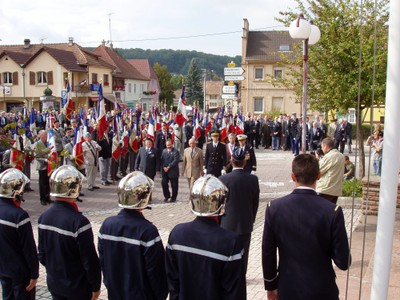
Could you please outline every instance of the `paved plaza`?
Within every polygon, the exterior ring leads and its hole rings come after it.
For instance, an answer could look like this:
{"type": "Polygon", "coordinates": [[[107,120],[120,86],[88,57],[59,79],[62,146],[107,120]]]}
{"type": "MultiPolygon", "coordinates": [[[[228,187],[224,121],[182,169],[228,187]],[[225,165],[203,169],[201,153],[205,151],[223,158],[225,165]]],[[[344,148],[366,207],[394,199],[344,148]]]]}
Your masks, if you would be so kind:
{"type": "MultiPolygon", "coordinates": [[[[247,277],[247,299],[266,299],[263,283],[261,263],[261,246],[265,207],[270,200],[290,193],[293,189],[294,185],[290,178],[290,172],[293,155],[287,151],[274,151],[261,149],[256,151],[258,165],[257,174],[259,178],[261,195],[259,208],[252,236],[247,277]]],[[[344,272],[336,269],[338,283],[340,291],[340,299],[369,299],[371,290],[375,239],[377,217],[363,215],[361,209],[361,200],[340,198],[340,204],[344,210],[347,231],[351,238],[352,266],[349,272],[344,272]],[[362,290],[361,297],[358,291],[362,290]]],[[[158,229],[165,246],[170,231],[176,224],[193,220],[194,216],[190,211],[189,202],[189,193],[187,179],[180,177],[179,182],[179,191],[176,203],[162,203],[161,177],[157,175],[151,210],[145,210],[144,214],[158,229]]],[[[85,195],[82,203],[78,203],[79,209],[88,217],[92,224],[96,245],[98,231],[103,221],[107,217],[118,213],[116,188],[117,183],[106,187],[101,185],[99,190],[88,191],[85,186],[82,191],[85,195]]],[[[389,288],[389,299],[398,299],[395,295],[400,293],[400,221],[400,210],[397,209],[391,276],[391,282],[389,288]]],[[[24,195],[25,201],[22,206],[30,214],[36,240],[37,242],[37,221],[40,214],[48,207],[40,205],[38,190],[37,172],[33,171],[31,187],[35,190],[24,195]]],[[[45,269],[41,266],[37,289],[37,299],[52,299],[46,287],[46,278],[45,269]]],[[[103,284],[100,299],[107,299],[107,291],[103,284]]],[[[194,272],[201,272],[201,270],[194,270],[194,272]]]]}

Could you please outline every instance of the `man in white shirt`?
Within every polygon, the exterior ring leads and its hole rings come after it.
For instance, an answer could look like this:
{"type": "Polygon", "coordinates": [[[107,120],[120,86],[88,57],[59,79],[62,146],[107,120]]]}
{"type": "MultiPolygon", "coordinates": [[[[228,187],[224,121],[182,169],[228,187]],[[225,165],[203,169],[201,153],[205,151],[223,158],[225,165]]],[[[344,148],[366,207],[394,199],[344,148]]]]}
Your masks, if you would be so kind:
{"type": "Polygon", "coordinates": [[[96,143],[98,142],[92,141],[91,133],[87,133],[83,136],[85,137],[85,141],[82,145],[86,169],[86,174],[87,180],[88,190],[92,191],[100,187],[95,186],[95,180],[97,175],[98,169],[98,153],[102,148],[96,143]]]}

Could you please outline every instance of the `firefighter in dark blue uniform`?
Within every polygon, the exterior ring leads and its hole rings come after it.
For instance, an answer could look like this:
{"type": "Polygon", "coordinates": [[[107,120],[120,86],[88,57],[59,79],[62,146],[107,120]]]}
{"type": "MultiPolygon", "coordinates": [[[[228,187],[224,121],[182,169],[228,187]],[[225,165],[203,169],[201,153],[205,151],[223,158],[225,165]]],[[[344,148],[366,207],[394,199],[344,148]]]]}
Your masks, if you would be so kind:
{"type": "Polygon", "coordinates": [[[39,265],[36,248],[29,216],[20,206],[23,192],[26,184],[29,183],[29,179],[19,170],[13,168],[5,171],[0,175],[0,274],[0,280],[2,287],[3,299],[7,299],[11,300],[15,299],[22,300],[35,299],[35,288],[39,272],[39,265]]]}
{"type": "Polygon", "coordinates": [[[197,217],[194,221],[177,225],[171,232],[166,249],[166,269],[171,300],[182,299],[200,300],[209,299],[226,299],[239,300],[246,299],[246,286],[243,259],[243,247],[239,235],[220,227],[218,217],[223,214],[227,195],[227,188],[220,180],[210,175],[206,175],[195,182],[192,189],[190,198],[192,211],[197,217]]]}
{"type": "Polygon", "coordinates": [[[84,177],[74,166],[64,165],[55,170],[50,177],[50,187],[51,191],[50,196],[55,198],[54,204],[39,217],[39,239],[38,246],[40,262],[45,266],[47,273],[47,282],[48,288],[54,300],[85,300],[96,299],[100,296],[101,278],[101,270],[93,239],[93,233],[89,220],[79,212],[75,201],[79,195],[84,177]]]}
{"type": "Polygon", "coordinates": [[[207,144],[206,147],[204,173],[213,175],[216,177],[226,174],[226,166],[227,160],[226,147],[224,143],[219,142],[219,131],[215,131],[211,133],[212,141],[207,144]]]}
{"type": "Polygon", "coordinates": [[[129,174],[120,181],[118,188],[118,198],[119,206],[123,208],[118,215],[107,218],[101,226],[99,234],[98,247],[101,265],[104,277],[104,282],[108,292],[108,299],[114,300],[119,299],[166,299],[168,294],[165,266],[165,251],[157,228],[144,217],[141,211],[147,207],[153,190],[154,182],[142,172],[137,171],[129,174]]]}
{"type": "Polygon", "coordinates": [[[245,156],[246,163],[243,169],[247,172],[253,174],[255,174],[257,166],[256,157],[254,152],[254,148],[250,145],[246,143],[247,141],[247,136],[243,134],[237,136],[238,142],[239,140],[239,145],[238,147],[243,149],[245,156]]]}

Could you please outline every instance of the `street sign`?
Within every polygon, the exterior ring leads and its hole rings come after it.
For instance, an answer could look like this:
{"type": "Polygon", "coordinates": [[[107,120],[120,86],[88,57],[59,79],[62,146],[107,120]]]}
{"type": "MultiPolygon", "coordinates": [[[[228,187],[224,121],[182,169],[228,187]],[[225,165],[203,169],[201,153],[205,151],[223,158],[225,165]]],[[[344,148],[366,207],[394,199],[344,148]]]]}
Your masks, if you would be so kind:
{"type": "Polygon", "coordinates": [[[230,86],[223,86],[223,93],[230,94],[235,94],[236,92],[236,86],[234,85],[230,86]]]}
{"type": "Polygon", "coordinates": [[[225,76],[225,81],[241,81],[245,79],[244,76],[225,76]]]}
{"type": "Polygon", "coordinates": [[[238,98],[234,95],[236,94],[222,94],[222,99],[235,99],[238,98]]]}
{"type": "Polygon", "coordinates": [[[224,73],[225,77],[227,75],[242,75],[244,73],[244,69],[241,67],[227,67],[229,68],[224,68],[224,73]]]}

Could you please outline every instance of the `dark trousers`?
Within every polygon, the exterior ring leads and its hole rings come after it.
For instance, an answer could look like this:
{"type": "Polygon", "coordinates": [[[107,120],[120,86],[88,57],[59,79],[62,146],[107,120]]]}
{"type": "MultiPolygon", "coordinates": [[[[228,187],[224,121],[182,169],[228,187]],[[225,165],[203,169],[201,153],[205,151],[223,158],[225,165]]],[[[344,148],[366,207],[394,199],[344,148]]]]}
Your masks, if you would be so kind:
{"type": "Polygon", "coordinates": [[[117,179],[117,174],[119,165],[119,161],[117,161],[113,158],[111,158],[111,162],[110,173],[111,180],[116,181],[117,179]]]}
{"type": "Polygon", "coordinates": [[[178,177],[176,178],[170,178],[167,173],[163,173],[162,176],[162,183],[161,181],[163,193],[165,199],[171,198],[171,200],[176,200],[178,192],[178,177]],[[172,195],[171,197],[171,194],[169,190],[169,184],[168,186],[169,181],[171,183],[172,195]]]}
{"type": "Polygon", "coordinates": [[[298,155],[299,155],[299,149],[300,139],[292,138],[291,139],[291,149],[293,154],[298,155]]]}
{"type": "Polygon", "coordinates": [[[244,252],[243,257],[244,267],[245,273],[247,273],[247,269],[248,263],[249,252],[251,237],[251,233],[247,233],[249,234],[240,234],[240,237],[244,248],[244,252]]]}
{"type": "Polygon", "coordinates": [[[13,279],[9,278],[1,277],[0,280],[2,286],[3,296],[2,300],[35,300],[35,288],[34,288],[29,292],[28,293],[25,289],[29,283],[29,279],[25,280],[21,282],[15,282],[13,279]]]}
{"type": "Polygon", "coordinates": [[[39,187],[40,201],[46,201],[50,200],[50,194],[49,177],[47,172],[47,168],[46,170],[40,170],[38,171],[39,175],[39,187]]]}

